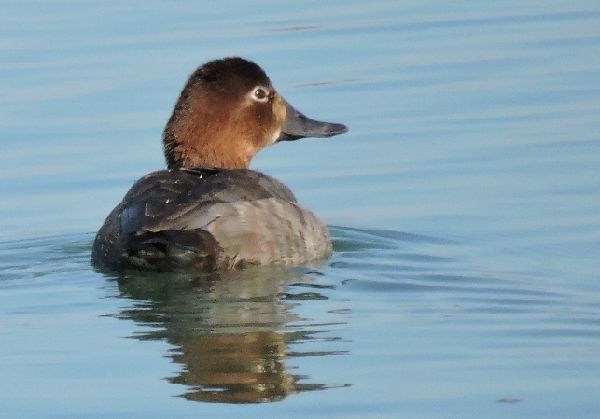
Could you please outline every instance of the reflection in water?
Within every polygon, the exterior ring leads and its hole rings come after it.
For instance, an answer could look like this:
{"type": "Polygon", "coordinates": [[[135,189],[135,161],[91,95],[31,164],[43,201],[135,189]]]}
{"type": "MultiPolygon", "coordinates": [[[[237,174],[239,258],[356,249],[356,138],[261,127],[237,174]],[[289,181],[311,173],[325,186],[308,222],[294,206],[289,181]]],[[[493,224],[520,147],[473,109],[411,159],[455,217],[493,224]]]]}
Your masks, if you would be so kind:
{"type": "Polygon", "coordinates": [[[327,299],[317,292],[291,293],[292,281],[298,286],[311,287],[311,276],[275,268],[261,268],[228,273],[197,275],[132,273],[120,278],[119,287],[122,295],[136,300],[134,307],[120,313],[120,317],[132,319],[137,322],[152,326],[152,330],[136,336],[140,339],[165,339],[176,347],[171,356],[174,361],[185,366],[180,374],[170,379],[173,383],[189,385],[191,389],[184,395],[187,399],[207,402],[240,403],[270,402],[280,400],[290,394],[303,391],[324,389],[332,386],[298,382],[308,378],[291,372],[285,361],[289,358],[303,356],[324,356],[342,353],[344,351],[292,352],[288,348],[295,343],[304,343],[315,338],[310,331],[297,332],[290,323],[301,320],[291,312],[292,307],[302,300],[327,299]]]}

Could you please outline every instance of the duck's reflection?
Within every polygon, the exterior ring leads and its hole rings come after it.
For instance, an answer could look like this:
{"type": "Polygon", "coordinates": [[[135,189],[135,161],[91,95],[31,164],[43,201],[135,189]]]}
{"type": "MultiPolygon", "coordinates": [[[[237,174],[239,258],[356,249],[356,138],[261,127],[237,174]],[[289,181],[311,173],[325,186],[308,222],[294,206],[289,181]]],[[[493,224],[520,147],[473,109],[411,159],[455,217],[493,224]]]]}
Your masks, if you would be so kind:
{"type": "MultiPolygon", "coordinates": [[[[289,330],[290,321],[297,327],[299,318],[292,314],[292,307],[304,300],[315,300],[316,292],[294,294],[288,284],[293,283],[310,286],[310,276],[273,268],[262,268],[217,275],[197,276],[165,274],[135,274],[122,277],[118,285],[122,295],[135,300],[134,307],[120,313],[125,317],[153,327],[149,331],[137,336],[141,339],[165,339],[176,347],[171,354],[173,360],[183,365],[182,373],[170,379],[174,383],[189,385],[190,389],[184,396],[190,400],[229,403],[249,403],[278,401],[293,393],[330,387],[324,384],[304,383],[307,378],[294,373],[284,362],[291,356],[290,345],[313,339],[310,330],[289,330]]],[[[333,350],[321,350],[310,354],[324,356],[345,352],[337,348],[333,350]]],[[[341,339],[332,337],[323,341],[326,346],[335,341],[338,346],[341,339]]],[[[310,355],[294,352],[293,356],[310,355]]]]}

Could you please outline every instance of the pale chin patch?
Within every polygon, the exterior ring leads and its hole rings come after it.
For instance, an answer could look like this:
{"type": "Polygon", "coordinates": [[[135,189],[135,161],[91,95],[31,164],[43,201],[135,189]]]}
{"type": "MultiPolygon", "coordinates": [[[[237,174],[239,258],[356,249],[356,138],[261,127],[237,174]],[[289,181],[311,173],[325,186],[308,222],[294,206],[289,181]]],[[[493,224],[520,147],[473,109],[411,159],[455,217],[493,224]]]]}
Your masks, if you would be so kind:
{"type": "Polygon", "coordinates": [[[280,128],[273,132],[273,133],[271,137],[270,145],[274,144],[276,142],[280,135],[282,131],[282,129],[280,128]]]}

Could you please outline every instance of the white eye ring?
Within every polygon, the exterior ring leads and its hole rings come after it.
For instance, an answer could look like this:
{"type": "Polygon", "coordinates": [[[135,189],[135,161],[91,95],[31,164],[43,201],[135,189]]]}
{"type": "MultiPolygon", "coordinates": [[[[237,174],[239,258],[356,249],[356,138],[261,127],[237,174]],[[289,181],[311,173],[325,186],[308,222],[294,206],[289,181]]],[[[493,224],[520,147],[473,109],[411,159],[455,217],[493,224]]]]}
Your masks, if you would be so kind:
{"type": "Polygon", "coordinates": [[[253,100],[263,103],[268,101],[270,96],[270,93],[268,89],[262,86],[256,86],[252,91],[251,96],[253,100]]]}

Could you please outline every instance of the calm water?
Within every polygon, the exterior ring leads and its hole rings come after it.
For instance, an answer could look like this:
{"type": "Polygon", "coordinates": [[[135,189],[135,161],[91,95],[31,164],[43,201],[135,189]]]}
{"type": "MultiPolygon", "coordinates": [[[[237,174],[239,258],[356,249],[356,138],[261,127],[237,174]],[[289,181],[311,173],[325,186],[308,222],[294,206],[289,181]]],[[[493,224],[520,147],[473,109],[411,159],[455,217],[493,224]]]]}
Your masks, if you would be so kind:
{"type": "Polygon", "coordinates": [[[326,7],[319,2],[223,2],[203,6],[195,2],[4,2],[0,30],[0,355],[0,417],[227,417],[596,418],[600,415],[600,8],[598,1],[421,2],[344,2],[326,7]],[[215,275],[102,274],[89,267],[93,233],[137,177],[163,166],[159,133],[188,74],[203,61],[227,55],[241,55],[259,62],[289,101],[310,116],[347,123],[352,131],[343,137],[278,145],[258,155],[252,166],[285,181],[305,204],[331,224],[335,253],[328,263],[286,271],[274,268],[215,275]]]}

